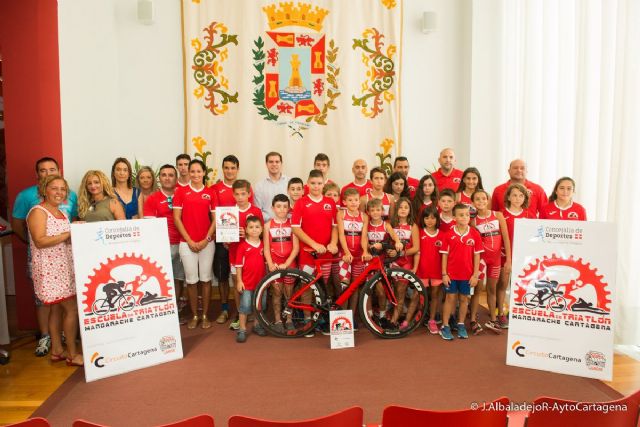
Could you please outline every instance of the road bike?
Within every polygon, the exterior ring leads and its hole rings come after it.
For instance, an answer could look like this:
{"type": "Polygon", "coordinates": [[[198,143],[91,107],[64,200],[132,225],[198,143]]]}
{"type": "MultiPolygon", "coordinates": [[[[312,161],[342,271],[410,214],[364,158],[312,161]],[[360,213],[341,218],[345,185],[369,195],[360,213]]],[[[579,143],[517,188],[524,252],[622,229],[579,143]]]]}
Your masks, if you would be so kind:
{"type": "Polygon", "coordinates": [[[280,337],[300,337],[314,330],[322,315],[345,306],[353,294],[361,287],[357,307],[362,323],[375,335],[382,338],[400,338],[409,334],[421,325],[427,308],[427,292],[422,282],[412,271],[392,266],[393,258],[376,255],[367,263],[364,271],[356,277],[352,281],[333,301],[328,298],[322,275],[322,264],[338,262],[340,258],[330,258],[314,257],[315,276],[298,269],[276,270],[265,276],[257,286],[253,298],[253,306],[258,321],[270,334],[280,337]],[[397,324],[393,324],[389,321],[395,310],[399,314],[397,324]],[[406,284],[406,291],[402,300],[398,297],[406,284]],[[386,312],[386,317],[380,317],[376,314],[381,310],[386,312]],[[406,320],[405,327],[397,327],[406,320]]]}

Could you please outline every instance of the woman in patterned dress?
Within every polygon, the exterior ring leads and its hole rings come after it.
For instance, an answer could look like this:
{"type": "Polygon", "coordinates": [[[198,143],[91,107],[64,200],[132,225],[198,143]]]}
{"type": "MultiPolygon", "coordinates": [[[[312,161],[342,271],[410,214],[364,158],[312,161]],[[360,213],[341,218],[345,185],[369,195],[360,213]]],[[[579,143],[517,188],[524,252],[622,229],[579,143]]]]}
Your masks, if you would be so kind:
{"type": "Polygon", "coordinates": [[[68,183],[60,175],[49,175],[40,182],[39,191],[44,201],[30,209],[26,219],[28,225],[32,258],[32,273],[36,295],[45,304],[50,305],[49,327],[52,345],[50,358],[52,362],[66,360],[67,364],[79,366],[83,365],[83,358],[77,347],[75,339],[78,331],[78,319],[73,262],[71,248],[69,219],[58,207],[66,200],[68,192],[68,183]],[[67,350],[63,347],[61,326],[67,338],[67,350]]]}

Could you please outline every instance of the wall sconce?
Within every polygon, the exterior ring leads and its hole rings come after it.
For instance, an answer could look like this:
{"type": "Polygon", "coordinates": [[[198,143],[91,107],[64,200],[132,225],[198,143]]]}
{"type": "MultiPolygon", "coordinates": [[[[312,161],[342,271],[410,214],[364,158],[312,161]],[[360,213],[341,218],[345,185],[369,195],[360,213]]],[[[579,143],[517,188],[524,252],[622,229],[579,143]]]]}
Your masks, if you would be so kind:
{"type": "Polygon", "coordinates": [[[154,15],[153,0],[138,0],[137,5],[137,17],[139,22],[145,25],[152,25],[154,22],[154,15]]]}
{"type": "Polygon", "coordinates": [[[437,14],[434,12],[423,12],[421,24],[421,29],[423,34],[428,34],[434,32],[437,28],[437,14]]]}

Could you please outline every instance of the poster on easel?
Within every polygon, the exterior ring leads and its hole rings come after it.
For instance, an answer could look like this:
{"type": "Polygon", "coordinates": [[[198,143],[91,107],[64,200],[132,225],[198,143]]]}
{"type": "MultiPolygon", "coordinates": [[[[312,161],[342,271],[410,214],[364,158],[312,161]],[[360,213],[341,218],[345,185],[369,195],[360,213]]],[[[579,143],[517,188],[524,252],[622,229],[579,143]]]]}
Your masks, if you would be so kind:
{"type": "Polygon", "coordinates": [[[329,315],[330,331],[330,345],[331,349],[353,348],[355,346],[354,335],[353,310],[332,310],[329,315]]]}
{"type": "Polygon", "coordinates": [[[85,363],[85,377],[88,382],[179,359],[183,357],[166,219],[149,219],[71,224],[71,230],[80,330],[85,363]]]}
{"type": "Polygon", "coordinates": [[[507,355],[507,364],[511,365],[610,381],[612,377],[613,357],[616,248],[616,233],[615,224],[596,222],[538,220],[516,220],[514,238],[513,265],[511,279],[510,316],[507,355]]]}

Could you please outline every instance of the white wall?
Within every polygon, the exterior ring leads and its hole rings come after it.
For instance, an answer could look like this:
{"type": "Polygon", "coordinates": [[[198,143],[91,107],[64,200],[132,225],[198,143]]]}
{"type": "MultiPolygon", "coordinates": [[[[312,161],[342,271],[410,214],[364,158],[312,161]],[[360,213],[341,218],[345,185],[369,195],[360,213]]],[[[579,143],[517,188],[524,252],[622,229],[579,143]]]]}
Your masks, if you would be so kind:
{"type": "MultiPolygon", "coordinates": [[[[87,169],[109,171],[114,157],[123,156],[156,166],[172,161],[177,153],[183,151],[183,105],[180,0],[154,0],[155,23],[148,26],[137,22],[137,0],[59,0],[59,31],[63,148],[65,174],[74,189],[87,169]]],[[[412,176],[421,177],[426,169],[433,170],[441,147],[454,147],[458,156],[458,165],[463,168],[468,164],[470,31],[471,2],[467,0],[405,0],[401,99],[402,105],[402,152],[411,160],[412,176]],[[420,31],[423,11],[434,11],[437,15],[437,30],[427,36],[420,31]]]]}
{"type": "Polygon", "coordinates": [[[98,169],[108,172],[115,157],[126,156],[132,161],[136,158],[143,164],[151,164],[157,167],[166,162],[173,162],[177,153],[183,150],[184,114],[182,88],[182,66],[180,0],[154,1],[155,25],[144,25],[137,21],[137,0],[58,0],[62,131],[65,174],[73,188],[77,188],[85,171],[89,169],[98,169]]]}
{"type": "Polygon", "coordinates": [[[426,169],[432,171],[439,166],[437,160],[440,150],[446,146],[455,149],[458,167],[465,168],[469,161],[469,127],[470,31],[471,2],[467,0],[404,0],[404,13],[402,79],[402,134],[403,152],[410,160],[412,170],[411,175],[420,178],[426,169]],[[424,11],[436,12],[437,18],[437,30],[426,35],[421,32],[421,20],[424,11]]]}

